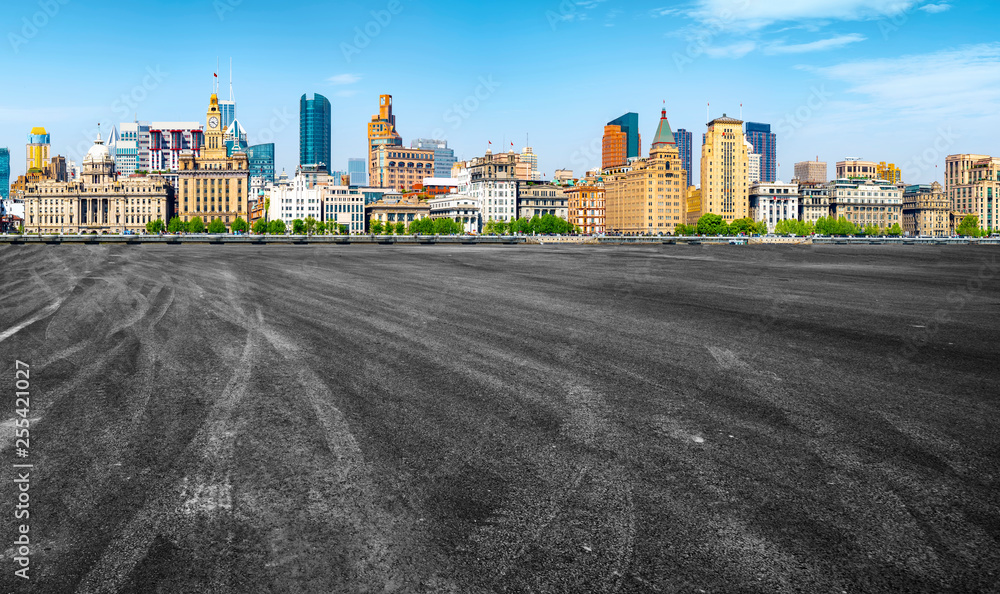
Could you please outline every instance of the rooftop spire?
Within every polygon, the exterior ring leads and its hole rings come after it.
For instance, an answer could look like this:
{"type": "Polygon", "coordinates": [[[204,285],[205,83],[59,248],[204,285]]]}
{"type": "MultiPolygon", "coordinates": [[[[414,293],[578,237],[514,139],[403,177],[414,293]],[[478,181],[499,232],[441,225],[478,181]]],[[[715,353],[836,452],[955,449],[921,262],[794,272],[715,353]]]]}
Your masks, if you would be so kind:
{"type": "Polygon", "coordinates": [[[658,148],[665,148],[669,145],[676,145],[666,114],[664,100],[664,106],[661,110],[661,118],[651,146],[651,150],[654,150],[658,148]]]}

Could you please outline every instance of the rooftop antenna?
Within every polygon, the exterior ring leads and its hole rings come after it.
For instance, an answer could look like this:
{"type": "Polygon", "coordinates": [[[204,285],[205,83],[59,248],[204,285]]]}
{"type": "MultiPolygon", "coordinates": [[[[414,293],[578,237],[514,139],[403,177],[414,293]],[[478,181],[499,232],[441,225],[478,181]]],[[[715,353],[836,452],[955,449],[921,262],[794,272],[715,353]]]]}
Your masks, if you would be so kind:
{"type": "Polygon", "coordinates": [[[230,59],[230,82],[229,80],[230,88],[230,101],[234,101],[233,91],[232,80],[232,56],[230,59]]]}
{"type": "Polygon", "coordinates": [[[742,113],[743,109],[743,105],[744,104],[740,103],[740,117],[741,121],[743,118],[743,114],[742,113]]]}
{"type": "Polygon", "coordinates": [[[710,112],[710,102],[707,103],[706,114],[706,120],[710,122],[711,121],[710,112]]]}

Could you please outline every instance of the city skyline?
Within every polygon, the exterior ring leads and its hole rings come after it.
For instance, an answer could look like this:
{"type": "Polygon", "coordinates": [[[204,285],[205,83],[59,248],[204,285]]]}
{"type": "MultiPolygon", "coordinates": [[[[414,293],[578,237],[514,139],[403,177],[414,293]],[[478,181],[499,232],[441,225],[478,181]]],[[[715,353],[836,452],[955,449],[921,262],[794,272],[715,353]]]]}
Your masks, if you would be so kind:
{"type": "MultiPolygon", "coordinates": [[[[589,2],[536,7],[515,1],[518,17],[487,15],[483,7],[465,7],[460,15],[438,3],[416,8],[400,0],[345,8],[330,24],[298,10],[277,11],[260,2],[221,0],[214,2],[150,3],[143,15],[123,3],[109,2],[128,20],[154,19],[165,27],[185,25],[184,42],[160,59],[122,55],[107,72],[86,72],[66,59],[72,47],[92,47],[96,17],[75,4],[55,3],[50,16],[36,2],[12,6],[11,30],[3,47],[11,80],[25,80],[42,70],[50,76],[44,94],[31,87],[11,87],[0,103],[0,144],[18,155],[30,128],[44,126],[52,137],[52,152],[80,162],[96,132],[129,121],[197,121],[218,64],[231,57],[239,120],[247,130],[249,144],[275,143],[276,169],[292,171],[298,160],[298,99],[304,93],[321,93],[332,102],[332,169],[345,170],[348,158],[366,154],[365,128],[379,94],[393,94],[400,133],[405,139],[436,138],[447,140],[460,160],[482,155],[488,146],[521,149],[529,139],[547,180],[556,169],[570,168],[578,175],[600,164],[603,124],[625,112],[639,113],[640,134],[651,138],[663,103],[675,127],[704,133],[708,121],[724,114],[746,120],[770,124],[777,135],[778,180],[790,180],[794,162],[815,159],[832,163],[851,157],[896,163],[909,183],[940,181],[948,153],[1000,153],[988,131],[999,121],[1000,46],[990,32],[997,20],[986,2],[845,1],[832,8],[827,2],[801,2],[791,6],[762,6],[742,0],[703,0],[671,7],[589,2]],[[662,45],[656,64],[616,63],[616,85],[601,85],[588,62],[637,52],[651,43],[662,45]],[[531,38],[537,74],[486,57],[531,38]],[[271,39],[271,52],[235,54],[231,38],[218,30],[271,39]],[[593,47],[574,46],[572,54],[554,51],[569,39],[594,34],[604,39],[593,47]],[[414,57],[398,51],[400,34],[411,34],[422,69],[404,67],[414,57]],[[427,40],[457,42],[461,49],[445,52],[427,40]],[[468,57],[472,66],[457,69],[452,61],[457,51],[468,57]],[[314,52],[317,60],[301,61],[302,52],[314,52]],[[283,40],[293,38],[295,49],[283,49],[283,40]],[[899,47],[920,47],[901,55],[899,47]],[[959,22],[960,34],[948,30],[959,22]]],[[[119,31],[120,43],[139,42],[141,29],[119,31]]],[[[22,159],[11,159],[11,178],[24,174],[22,159]]],[[[227,64],[220,65],[219,80],[228,78],[227,64]]]]}

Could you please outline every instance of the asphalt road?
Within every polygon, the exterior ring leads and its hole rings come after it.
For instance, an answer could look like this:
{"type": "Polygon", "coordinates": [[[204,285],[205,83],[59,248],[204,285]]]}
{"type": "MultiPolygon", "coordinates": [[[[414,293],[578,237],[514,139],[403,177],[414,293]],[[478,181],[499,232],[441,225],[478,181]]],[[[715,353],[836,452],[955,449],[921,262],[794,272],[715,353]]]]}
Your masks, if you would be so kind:
{"type": "Polygon", "coordinates": [[[0,246],[0,364],[4,368],[0,433],[0,589],[5,592],[446,592],[1000,592],[1000,251],[989,247],[843,246],[468,247],[0,246]],[[13,506],[18,497],[11,464],[32,462],[30,489],[31,581],[15,578],[13,506]],[[30,451],[27,459],[15,458],[15,359],[30,363],[30,451]]]}

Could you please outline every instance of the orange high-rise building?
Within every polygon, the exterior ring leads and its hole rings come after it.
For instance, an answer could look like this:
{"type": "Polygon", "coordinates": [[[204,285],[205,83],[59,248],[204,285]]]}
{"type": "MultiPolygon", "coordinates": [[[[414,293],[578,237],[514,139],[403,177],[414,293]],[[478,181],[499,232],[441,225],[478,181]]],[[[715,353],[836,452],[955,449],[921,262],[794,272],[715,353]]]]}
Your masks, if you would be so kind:
{"type": "Polygon", "coordinates": [[[609,124],[604,127],[604,133],[602,141],[602,169],[623,165],[627,162],[627,134],[621,128],[621,126],[609,124]]]}

